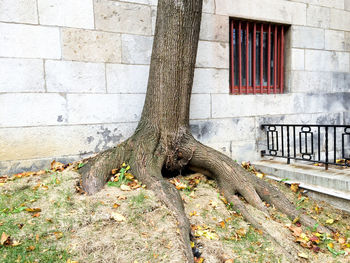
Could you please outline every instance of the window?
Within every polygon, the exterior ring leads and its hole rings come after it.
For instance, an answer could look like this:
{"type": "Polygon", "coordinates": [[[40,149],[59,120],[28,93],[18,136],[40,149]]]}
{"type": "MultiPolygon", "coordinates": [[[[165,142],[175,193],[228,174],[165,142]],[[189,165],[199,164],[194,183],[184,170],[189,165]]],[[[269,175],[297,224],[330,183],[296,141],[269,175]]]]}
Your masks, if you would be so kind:
{"type": "Polygon", "coordinates": [[[230,19],[230,90],[231,94],[270,94],[283,93],[283,77],[284,51],[284,34],[287,26],[268,23],[245,21],[230,19]]]}

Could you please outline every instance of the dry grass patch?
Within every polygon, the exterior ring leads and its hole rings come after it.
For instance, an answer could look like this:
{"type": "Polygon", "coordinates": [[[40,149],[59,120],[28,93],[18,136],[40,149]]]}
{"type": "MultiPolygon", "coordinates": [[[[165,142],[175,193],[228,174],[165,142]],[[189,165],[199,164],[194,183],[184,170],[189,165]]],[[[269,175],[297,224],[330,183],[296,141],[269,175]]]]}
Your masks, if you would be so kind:
{"type": "MultiPolygon", "coordinates": [[[[142,188],[124,192],[118,187],[106,186],[103,190],[92,196],[77,194],[75,187],[80,175],[68,169],[63,172],[48,172],[41,175],[9,180],[0,187],[0,234],[4,233],[10,237],[1,248],[0,262],[68,262],[74,260],[80,262],[116,262],[121,263],[140,262],[184,262],[183,256],[179,251],[180,242],[177,232],[177,226],[171,211],[158,201],[153,192],[142,188]]],[[[230,259],[236,262],[287,262],[282,253],[276,245],[246,223],[238,211],[234,211],[230,204],[225,203],[223,197],[218,193],[214,182],[206,179],[198,173],[187,177],[179,177],[171,181],[178,187],[184,201],[186,213],[190,220],[193,232],[193,249],[196,256],[210,263],[223,262],[230,259]]],[[[322,223],[330,225],[338,230],[339,238],[345,238],[345,242],[350,242],[349,214],[344,213],[324,203],[314,201],[301,194],[290,191],[289,187],[281,183],[271,182],[284,191],[295,205],[322,223]]],[[[334,243],[334,252],[342,251],[338,241],[329,241],[319,245],[320,249],[317,253],[296,243],[300,252],[305,254],[310,262],[350,262],[350,257],[342,254],[337,255],[328,249],[328,243],[334,243]]],[[[265,222],[273,228],[276,235],[282,235],[289,242],[294,242],[294,238],[286,225],[294,225],[285,215],[269,207],[270,212],[275,220],[265,222]]],[[[254,216],[259,217],[265,216],[253,209],[254,216]]],[[[313,230],[302,228],[305,233],[313,230]]]]}

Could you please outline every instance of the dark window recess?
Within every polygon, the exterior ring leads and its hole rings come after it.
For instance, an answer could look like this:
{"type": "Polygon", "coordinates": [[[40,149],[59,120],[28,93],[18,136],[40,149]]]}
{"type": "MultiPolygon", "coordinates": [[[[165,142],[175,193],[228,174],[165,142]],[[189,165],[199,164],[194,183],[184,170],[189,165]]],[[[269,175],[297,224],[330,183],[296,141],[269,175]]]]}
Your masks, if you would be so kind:
{"type": "Polygon", "coordinates": [[[244,21],[230,19],[230,90],[232,94],[270,94],[283,93],[283,87],[284,71],[283,67],[284,59],[284,34],[286,30],[286,26],[267,23],[244,21]]]}

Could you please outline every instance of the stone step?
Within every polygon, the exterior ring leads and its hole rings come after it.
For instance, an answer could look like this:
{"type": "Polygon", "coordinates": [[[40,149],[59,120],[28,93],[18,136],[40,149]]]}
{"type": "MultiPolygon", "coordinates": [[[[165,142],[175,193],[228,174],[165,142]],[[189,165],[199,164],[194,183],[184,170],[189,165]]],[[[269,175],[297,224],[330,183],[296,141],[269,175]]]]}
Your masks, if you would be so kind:
{"type": "Polygon", "coordinates": [[[257,169],[264,173],[269,178],[279,181],[283,179],[289,179],[284,182],[289,184],[294,183],[299,183],[301,188],[306,189],[310,191],[310,195],[316,198],[330,203],[336,207],[350,212],[350,169],[340,169],[330,168],[326,171],[323,167],[301,164],[287,164],[284,162],[272,160],[263,160],[253,163],[256,169],[257,169]]]}

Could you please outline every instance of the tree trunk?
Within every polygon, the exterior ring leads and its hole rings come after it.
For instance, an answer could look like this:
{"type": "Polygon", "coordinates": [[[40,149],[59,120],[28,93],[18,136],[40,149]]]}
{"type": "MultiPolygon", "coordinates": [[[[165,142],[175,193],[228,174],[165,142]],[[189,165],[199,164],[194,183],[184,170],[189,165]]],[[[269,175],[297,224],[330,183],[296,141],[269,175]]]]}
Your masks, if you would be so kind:
{"type": "MultiPolygon", "coordinates": [[[[155,191],[156,195],[173,211],[178,221],[181,236],[183,243],[183,251],[187,262],[193,262],[193,257],[190,245],[190,225],[184,211],[182,200],[176,188],[163,178],[162,169],[174,171],[189,166],[193,169],[205,170],[206,174],[217,180],[220,189],[227,199],[234,204],[248,221],[258,228],[263,228],[249,213],[245,204],[236,194],[243,196],[247,202],[269,215],[261,199],[268,201],[293,218],[298,217],[307,225],[314,226],[316,221],[303,215],[293,207],[291,203],[275,188],[247,172],[225,155],[203,145],[194,139],[190,132],[189,125],[189,115],[190,99],[198,44],[202,10],[202,0],[158,0],[158,6],[157,17],[146,98],[141,118],[135,132],[129,139],[117,146],[88,159],[86,165],[79,170],[82,176],[82,187],[89,194],[93,194],[103,188],[113,168],[119,167],[121,163],[126,162],[132,167],[133,174],[148,187],[155,191]]],[[[328,230],[320,226],[323,231],[328,230]]]]}

